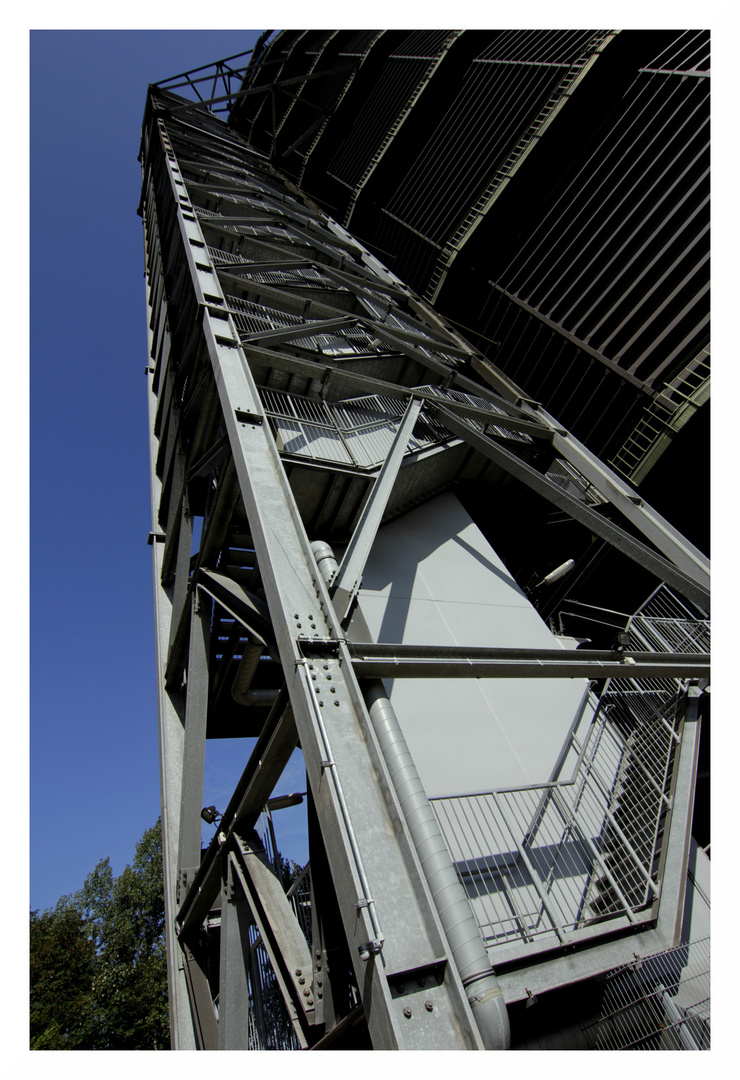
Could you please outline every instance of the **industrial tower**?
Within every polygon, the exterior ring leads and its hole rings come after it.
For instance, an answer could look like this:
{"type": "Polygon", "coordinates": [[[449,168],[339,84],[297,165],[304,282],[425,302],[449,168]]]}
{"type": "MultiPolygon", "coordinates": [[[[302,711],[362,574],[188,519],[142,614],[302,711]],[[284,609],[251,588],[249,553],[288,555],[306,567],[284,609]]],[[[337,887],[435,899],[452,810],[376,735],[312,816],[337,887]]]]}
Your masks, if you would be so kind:
{"type": "MultiPolygon", "coordinates": [[[[702,723],[708,713],[708,559],[630,486],[273,165],[213,111],[225,102],[266,99],[255,83],[261,45],[248,69],[228,60],[148,90],[141,149],[149,338],[148,382],[168,970],[173,1047],[215,1049],[503,1049],[547,1044],[701,1049],[708,1044],[706,912],[701,900],[707,857],[690,837],[702,723]],[[615,556],[605,564],[642,593],[606,649],[564,631],[563,618],[542,617],[542,597],[573,568],[552,539],[563,523],[589,547],[596,539],[615,556]],[[201,850],[205,741],[229,737],[244,741],[244,771],[208,848],[201,850]],[[280,788],[282,772],[297,750],[305,763],[309,864],[287,881],[272,825],[292,797],[280,788]],[[514,566],[498,552],[529,532],[526,555],[514,566]],[[208,87],[194,102],[176,91],[208,87]]],[[[273,95],[305,85],[309,73],[266,82],[273,95]]],[[[597,581],[588,612],[601,611],[597,581]]]]}

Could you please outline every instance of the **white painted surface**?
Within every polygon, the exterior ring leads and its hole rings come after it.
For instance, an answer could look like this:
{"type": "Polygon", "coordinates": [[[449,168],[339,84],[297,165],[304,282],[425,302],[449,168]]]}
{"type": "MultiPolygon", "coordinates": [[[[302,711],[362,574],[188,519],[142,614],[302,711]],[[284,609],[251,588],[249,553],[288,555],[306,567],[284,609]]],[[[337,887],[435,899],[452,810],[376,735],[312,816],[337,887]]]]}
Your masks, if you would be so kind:
{"type": "MultiPolygon", "coordinates": [[[[540,648],[562,648],[454,495],[445,494],[380,529],[364,575],[359,604],[374,641],[403,643],[540,648]]],[[[501,679],[395,680],[386,684],[429,797],[546,782],[583,697],[585,679],[522,680],[501,679]]]]}

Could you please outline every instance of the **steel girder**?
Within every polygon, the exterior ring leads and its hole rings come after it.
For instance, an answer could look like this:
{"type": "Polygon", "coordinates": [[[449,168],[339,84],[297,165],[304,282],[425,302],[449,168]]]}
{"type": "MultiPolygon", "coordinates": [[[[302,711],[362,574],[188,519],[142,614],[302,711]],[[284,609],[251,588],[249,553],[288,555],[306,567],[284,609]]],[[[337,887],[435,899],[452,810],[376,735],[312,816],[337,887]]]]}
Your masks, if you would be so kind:
{"type": "MultiPolygon", "coordinates": [[[[381,672],[389,653],[359,660],[343,628],[411,433],[422,408],[442,419],[454,443],[467,442],[562,505],[562,498],[543,477],[484,433],[499,420],[526,441],[557,448],[586,473],[595,466],[551,419],[538,411],[502,377],[499,395],[467,378],[474,354],[350,236],[284,187],[266,164],[201,107],[182,111],[180,98],[153,90],[147,103],[142,146],[149,325],[149,392],[154,565],[159,683],[161,780],[171,1019],[174,1047],[242,1048],[249,1044],[249,1008],[260,1009],[249,967],[248,920],[257,919],[299,1045],[321,1047],[360,1022],[374,1048],[484,1048],[357,680],[381,672]],[[251,366],[307,383],[324,396],[329,386],[408,400],[407,414],[352,537],[336,582],[324,582],[299,511],[251,366]],[[297,743],[302,748],[317,826],[317,861],[327,860],[323,889],[336,909],[354,997],[351,1007],[323,1007],[316,992],[321,962],[303,955],[301,940],[250,839],[255,823],[297,743]],[[269,714],[263,714],[258,741],[210,848],[200,855],[200,822],[206,735],[229,670],[209,640],[217,610],[232,620],[229,661],[243,636],[281,672],[269,714]],[[426,374],[431,386],[417,388],[342,369],[342,359],[352,358],[353,334],[360,334],[370,354],[397,356],[426,374]],[[254,559],[249,586],[222,569],[231,531],[246,529],[254,559]],[[316,293],[281,276],[305,269],[306,258],[284,258],[292,244],[330,281],[316,293]],[[202,936],[220,910],[220,970],[215,980],[202,936]],[[239,249],[230,266],[220,264],[211,251],[217,232],[239,249]],[[320,340],[328,350],[308,360],[303,344],[320,340]],[[198,549],[193,555],[194,517],[205,517],[198,549]],[[475,396],[478,405],[448,392],[452,388],[475,396]],[[215,983],[220,986],[218,1021],[213,1003],[215,983]],[[284,960],[300,954],[301,963],[291,970],[284,960]],[[226,287],[244,294],[243,304],[229,296],[226,287]],[[346,352],[337,356],[337,334],[346,352]]],[[[431,657],[478,673],[520,676],[559,666],[566,675],[620,675],[632,659],[648,674],[675,674],[676,657],[565,657],[562,651],[550,657],[431,657]]],[[[633,541],[630,550],[659,574],[692,590],[704,570],[666,522],[633,501],[613,475],[604,490],[647,526],[667,560],[633,541]]],[[[408,662],[427,674],[429,660],[411,647],[408,662]]],[[[334,1000],[345,991],[335,970],[334,1000]]],[[[590,513],[568,504],[592,528],[590,513]]],[[[706,667],[693,655],[685,664],[706,667]]],[[[610,524],[610,539],[624,535],[610,524]]]]}
{"type": "MultiPolygon", "coordinates": [[[[168,236],[170,266],[179,259],[174,288],[181,282],[181,309],[168,304],[167,319],[181,321],[174,332],[186,340],[199,336],[198,346],[210,363],[260,571],[279,654],[347,937],[357,970],[358,987],[372,1044],[384,1048],[478,1048],[482,1046],[462,986],[451,962],[438,919],[377,746],[331,599],[316,567],[234,323],[228,315],[215,272],[206,260],[203,234],[187,197],[170,132],[185,143],[187,127],[162,118],[152,107],[145,136],[145,189],[147,193],[147,230],[168,236]],[[340,655],[323,664],[317,687],[298,645],[302,626],[339,640],[340,655]],[[436,973],[431,986],[401,996],[392,980],[419,971],[436,973]],[[406,1014],[417,997],[414,1023],[406,1014]],[[191,315],[184,326],[183,308],[191,315]]],[[[197,964],[196,937],[202,921],[219,895],[220,876],[210,897],[197,882],[193,890],[184,816],[180,812],[177,830],[166,828],[165,857],[172,894],[175,863],[180,878],[179,911],[173,922],[197,964]]],[[[177,645],[177,628],[188,615],[188,604],[197,605],[197,588],[189,577],[191,519],[182,496],[184,465],[169,480],[171,508],[177,503],[180,515],[169,647],[177,645]]],[[[200,746],[205,737],[207,700],[198,684],[201,673],[190,669],[190,656],[187,667],[166,663],[171,696],[186,697],[185,730],[199,728],[192,741],[200,746]]],[[[187,786],[185,752],[168,738],[163,748],[164,767],[179,773],[180,787],[173,800],[193,810],[200,794],[187,786]]],[[[269,754],[263,764],[276,783],[285,761],[270,761],[269,754]]],[[[190,1003],[202,1022],[203,999],[192,992],[190,1003]]],[[[240,843],[237,834],[221,848],[221,860],[240,843]]],[[[180,457],[194,457],[198,434],[180,457]]],[[[162,789],[169,818],[172,814],[170,791],[162,789]]],[[[174,972],[178,947],[172,941],[170,967],[174,972]]],[[[180,1030],[176,1045],[188,1045],[188,1036],[180,1030]]],[[[178,423],[174,409],[168,422],[178,423]]]]}

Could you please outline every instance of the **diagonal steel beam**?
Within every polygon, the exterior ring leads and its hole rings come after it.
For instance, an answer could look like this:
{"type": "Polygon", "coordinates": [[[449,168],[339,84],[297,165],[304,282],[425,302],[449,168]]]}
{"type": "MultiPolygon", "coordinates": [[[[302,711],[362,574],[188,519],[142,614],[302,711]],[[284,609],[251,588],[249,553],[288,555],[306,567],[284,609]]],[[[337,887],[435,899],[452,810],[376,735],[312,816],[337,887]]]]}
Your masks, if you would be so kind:
{"type": "Polygon", "coordinates": [[[197,101],[189,102],[171,109],[171,114],[176,115],[199,107],[211,105],[228,101],[232,102],[251,96],[264,93],[292,85],[302,84],[311,79],[330,76],[338,73],[354,71],[354,67],[350,65],[346,65],[338,67],[282,80],[277,82],[254,87],[228,94],[197,101]]]}
{"type": "Polygon", "coordinates": [[[351,316],[347,316],[316,321],[270,331],[262,331],[239,335],[244,342],[260,341],[273,344],[279,344],[283,342],[332,330],[344,329],[356,324],[358,318],[351,316]]]}
{"type": "Polygon", "coordinates": [[[315,1020],[313,989],[311,984],[312,966],[311,953],[282,886],[268,865],[257,836],[253,834],[249,842],[239,838],[227,857],[247,900],[277,980],[299,1043],[304,1050],[308,1046],[307,1029],[315,1020]],[[307,978],[309,995],[301,993],[307,978]]]}
{"type": "Polygon", "coordinates": [[[180,906],[177,918],[181,933],[186,934],[197,927],[207,915],[218,894],[221,884],[222,852],[228,848],[235,836],[253,828],[263,808],[285,768],[298,743],[298,737],[287,694],[283,689],[272,709],[221,820],[218,833],[211,842],[180,906]]]}
{"type": "Polygon", "coordinates": [[[222,574],[201,568],[198,573],[197,582],[198,588],[203,590],[214,599],[234,618],[259,639],[266,643],[274,641],[267,605],[237,582],[222,574]]]}
{"type": "Polygon", "coordinates": [[[203,970],[188,944],[182,944],[184,957],[183,968],[188,991],[194,1036],[197,1048],[205,1050],[217,1050],[219,1043],[218,1023],[215,1016],[209,983],[203,970]]]}
{"type": "MultiPolygon", "coordinates": [[[[566,459],[666,556],[699,584],[708,590],[710,585],[710,563],[706,556],[693,545],[650,505],[642,500],[638,493],[569,433],[555,431],[553,438],[553,446],[557,453],[566,459]]],[[[555,422],[542,409],[539,414],[555,427],[555,422]]]]}
{"type": "Polygon", "coordinates": [[[241,894],[234,879],[235,875],[231,863],[225,860],[222,887],[220,938],[219,949],[219,991],[218,1024],[219,1050],[249,1050],[250,1037],[250,1011],[249,988],[249,956],[250,952],[249,929],[252,920],[247,900],[241,894]]]}
{"type": "Polygon", "coordinates": [[[305,268],[311,268],[315,266],[315,261],[308,259],[298,259],[294,258],[269,261],[246,261],[239,263],[227,263],[216,267],[218,273],[243,274],[305,268]]]}
{"type": "Polygon", "coordinates": [[[413,397],[408,406],[388,454],[367,500],[344,555],[333,584],[333,600],[341,622],[345,620],[359,589],[363,571],[391,494],[422,404],[420,399],[413,397]]]}
{"type": "Polygon", "coordinates": [[[404,329],[399,326],[394,326],[390,328],[385,324],[379,324],[367,318],[359,320],[372,327],[381,339],[396,345],[400,342],[408,343],[417,347],[436,350],[459,359],[468,359],[470,355],[469,351],[445,339],[430,328],[428,334],[424,332],[427,328],[420,324],[419,331],[415,331],[404,329]]]}
{"type": "MultiPolygon", "coordinates": [[[[302,376],[313,381],[322,380],[322,398],[331,382],[332,387],[345,389],[348,394],[375,394],[398,399],[406,399],[411,391],[407,387],[344,368],[339,364],[323,363],[273,351],[252,343],[245,343],[245,351],[248,358],[253,356],[258,361],[267,363],[274,369],[302,376]]],[[[506,411],[502,414],[496,414],[453,398],[441,399],[439,395],[423,385],[413,387],[413,395],[436,406],[443,405],[457,415],[504,427],[550,442],[553,438],[553,429],[534,418],[523,419],[524,414],[513,410],[509,403],[492,394],[485,388],[472,385],[465,388],[468,393],[475,394],[483,400],[488,400],[506,411]]]]}
{"type": "Polygon", "coordinates": [[[569,495],[546,477],[486,436],[477,432],[464,420],[459,419],[443,405],[435,413],[447,429],[456,434],[503,469],[557,506],[579,522],[687,598],[708,611],[710,602],[709,591],[677,567],[579,500],[569,495]]]}

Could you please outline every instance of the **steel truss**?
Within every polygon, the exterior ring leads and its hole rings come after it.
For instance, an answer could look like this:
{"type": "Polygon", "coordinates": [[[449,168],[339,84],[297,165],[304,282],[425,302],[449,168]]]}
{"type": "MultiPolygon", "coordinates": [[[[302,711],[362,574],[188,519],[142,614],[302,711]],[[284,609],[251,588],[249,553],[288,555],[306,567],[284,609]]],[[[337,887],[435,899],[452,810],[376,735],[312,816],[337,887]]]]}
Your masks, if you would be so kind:
{"type": "Polygon", "coordinates": [[[352,642],[347,633],[365,565],[381,522],[471,472],[522,481],[697,603],[706,603],[708,566],[704,557],[502,375],[494,391],[471,378],[474,352],[343,229],[320,213],[212,114],[162,89],[151,88],[145,113],[142,152],[149,346],[147,373],[151,445],[152,533],[159,682],[160,748],[168,960],[173,1047],[234,1049],[264,1046],[266,1032],[288,1025],[290,1046],[454,1049],[506,1047],[508,1028],[503,998],[429,802],[417,784],[412,800],[401,786],[389,739],[402,755],[404,746],[374,679],[387,674],[495,676],[704,677],[705,654],[628,651],[622,654],[473,650],[458,653],[352,642]],[[302,749],[307,773],[311,867],[301,895],[310,897],[310,920],[275,876],[254,827],[297,745],[302,749]],[[200,852],[206,738],[238,733],[258,738],[211,845],[200,852]],[[644,534],[643,544],[579,498],[564,493],[543,467],[559,457],[644,534]],[[474,932],[462,941],[447,916],[451,903],[474,932]],[[347,543],[339,566],[324,542],[332,531],[347,543]],[[268,963],[270,990],[258,972],[268,963]]]}

